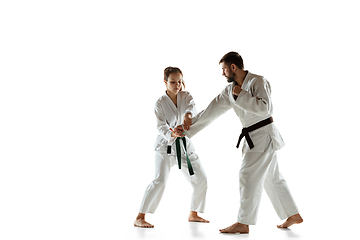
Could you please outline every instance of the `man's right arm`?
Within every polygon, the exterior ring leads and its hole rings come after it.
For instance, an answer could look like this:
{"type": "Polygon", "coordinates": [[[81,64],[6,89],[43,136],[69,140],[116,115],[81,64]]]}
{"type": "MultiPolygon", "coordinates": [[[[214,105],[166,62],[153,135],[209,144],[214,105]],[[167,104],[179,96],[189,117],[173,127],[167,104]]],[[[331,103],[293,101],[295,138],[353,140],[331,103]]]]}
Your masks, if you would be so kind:
{"type": "Polygon", "coordinates": [[[215,98],[212,101],[208,106],[208,107],[192,118],[192,125],[190,126],[190,130],[187,131],[185,130],[186,135],[190,138],[192,137],[207,126],[213,121],[226,112],[231,108],[231,106],[229,98],[228,87],[227,87],[215,98]]]}

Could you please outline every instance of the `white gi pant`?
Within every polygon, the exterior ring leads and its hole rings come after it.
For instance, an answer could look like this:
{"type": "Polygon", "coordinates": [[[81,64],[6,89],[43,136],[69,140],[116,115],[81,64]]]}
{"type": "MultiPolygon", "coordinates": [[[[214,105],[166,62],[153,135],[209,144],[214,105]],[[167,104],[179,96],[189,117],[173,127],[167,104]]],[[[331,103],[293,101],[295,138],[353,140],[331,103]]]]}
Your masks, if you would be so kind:
{"type": "MultiPolygon", "coordinates": [[[[178,169],[178,165],[176,156],[170,156],[165,152],[155,151],[155,178],[148,186],[145,192],[140,208],[139,212],[144,214],[149,213],[154,213],[158,206],[162,197],[170,171],[170,170],[175,164],[178,169]]],[[[187,179],[191,184],[193,188],[193,192],[191,202],[191,211],[194,211],[202,213],[204,212],[206,195],[207,189],[207,180],[206,175],[202,167],[199,158],[194,152],[189,158],[192,165],[194,171],[194,175],[190,176],[186,160],[186,157],[182,154],[181,166],[181,170],[187,179]]]]}
{"type": "Polygon", "coordinates": [[[240,188],[240,207],[238,215],[238,222],[247,225],[256,225],[257,216],[263,188],[264,188],[270,199],[275,210],[280,218],[281,219],[285,219],[299,212],[290,192],[285,180],[279,171],[276,152],[273,147],[271,139],[270,138],[264,152],[247,152],[245,154],[239,174],[240,188]]]}

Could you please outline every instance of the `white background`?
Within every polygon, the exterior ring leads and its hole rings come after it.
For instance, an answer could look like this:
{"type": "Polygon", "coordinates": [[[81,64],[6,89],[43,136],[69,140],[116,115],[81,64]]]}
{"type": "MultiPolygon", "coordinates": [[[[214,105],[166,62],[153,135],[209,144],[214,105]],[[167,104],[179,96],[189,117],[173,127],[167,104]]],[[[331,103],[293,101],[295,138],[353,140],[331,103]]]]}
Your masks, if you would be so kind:
{"type": "Polygon", "coordinates": [[[359,195],[358,115],[360,38],[358,32],[360,20],[357,1],[212,1],[66,1],[1,1],[0,7],[0,239],[189,239],[193,238],[222,239],[241,237],[252,239],[283,239],[356,238],[359,195]],[[217,231],[236,222],[239,204],[238,173],[241,162],[241,150],[234,148],[242,127],[235,114],[231,110],[192,139],[207,174],[208,188],[206,212],[202,216],[210,220],[210,224],[190,224],[186,221],[189,210],[192,189],[178,169],[173,168],[161,203],[156,213],[147,215],[147,220],[155,225],[155,229],[141,229],[132,227],[146,187],[154,177],[154,156],[153,145],[157,134],[153,109],[156,99],[164,93],[163,70],[167,65],[182,68],[187,90],[191,92],[200,112],[227,84],[218,64],[221,57],[229,51],[237,51],[243,56],[245,69],[263,76],[271,83],[275,123],[287,144],[278,154],[280,167],[305,221],[287,231],[277,230],[275,225],[280,223],[264,191],[257,225],[250,227],[250,235],[222,235],[217,231]]]}

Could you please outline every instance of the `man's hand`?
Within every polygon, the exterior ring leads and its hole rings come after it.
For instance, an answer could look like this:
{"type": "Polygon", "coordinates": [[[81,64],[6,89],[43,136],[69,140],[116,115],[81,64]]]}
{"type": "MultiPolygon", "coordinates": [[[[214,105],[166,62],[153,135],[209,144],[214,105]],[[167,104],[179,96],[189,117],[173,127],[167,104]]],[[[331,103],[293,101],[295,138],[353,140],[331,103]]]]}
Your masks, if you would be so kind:
{"type": "Polygon", "coordinates": [[[192,117],[191,113],[187,113],[186,115],[185,113],[184,121],[183,126],[184,124],[184,129],[187,130],[189,130],[192,123],[192,117]]]}
{"type": "Polygon", "coordinates": [[[241,90],[241,85],[236,85],[233,90],[233,95],[238,96],[242,89],[241,90]]]}
{"type": "Polygon", "coordinates": [[[178,126],[174,129],[170,128],[170,129],[172,132],[172,137],[184,137],[185,135],[184,130],[180,124],[179,126],[178,126]]]}

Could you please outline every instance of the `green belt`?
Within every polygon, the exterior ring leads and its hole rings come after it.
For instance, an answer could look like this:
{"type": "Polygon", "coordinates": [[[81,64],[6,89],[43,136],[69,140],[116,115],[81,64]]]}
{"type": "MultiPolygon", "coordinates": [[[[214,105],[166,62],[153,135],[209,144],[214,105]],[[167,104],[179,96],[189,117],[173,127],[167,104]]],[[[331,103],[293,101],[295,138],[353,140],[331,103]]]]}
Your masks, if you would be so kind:
{"type": "Polygon", "coordinates": [[[186,147],[186,142],[185,137],[181,137],[181,138],[178,137],[175,142],[176,144],[176,148],[178,163],[179,169],[181,169],[181,155],[180,144],[180,140],[178,139],[182,139],[184,145],[188,168],[190,175],[192,175],[194,174],[192,166],[190,161],[188,155],[186,147]]]}

